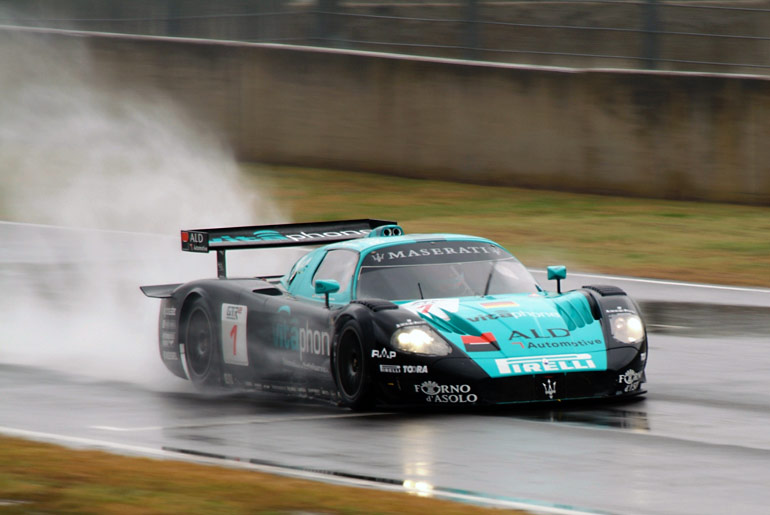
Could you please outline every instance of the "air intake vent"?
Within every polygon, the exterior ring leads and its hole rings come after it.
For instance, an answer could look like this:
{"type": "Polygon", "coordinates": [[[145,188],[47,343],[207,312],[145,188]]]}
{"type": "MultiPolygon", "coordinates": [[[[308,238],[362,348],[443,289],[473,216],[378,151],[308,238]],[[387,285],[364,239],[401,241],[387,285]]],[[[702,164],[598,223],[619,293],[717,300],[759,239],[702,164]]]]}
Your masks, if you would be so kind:
{"type": "Polygon", "coordinates": [[[386,225],[384,226],[378,227],[371,231],[368,236],[371,237],[385,237],[400,236],[404,234],[403,230],[400,226],[396,225],[386,225]]]}

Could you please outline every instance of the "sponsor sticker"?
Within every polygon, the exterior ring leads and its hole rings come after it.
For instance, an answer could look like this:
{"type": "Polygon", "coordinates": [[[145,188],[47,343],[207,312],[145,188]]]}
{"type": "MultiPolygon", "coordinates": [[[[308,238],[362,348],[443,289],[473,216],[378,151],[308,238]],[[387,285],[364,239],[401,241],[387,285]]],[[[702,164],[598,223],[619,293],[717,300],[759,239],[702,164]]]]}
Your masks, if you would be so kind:
{"type": "Polygon", "coordinates": [[[471,392],[471,385],[465,384],[443,385],[433,381],[425,381],[420,384],[414,386],[416,393],[422,393],[426,395],[426,402],[433,403],[449,403],[453,404],[466,403],[474,403],[478,401],[477,395],[471,392]]]}
{"type": "Polygon", "coordinates": [[[485,332],[479,336],[469,335],[462,335],[461,338],[467,352],[478,352],[497,351],[499,350],[499,346],[493,333],[489,332],[485,332]]]}
{"type": "Polygon", "coordinates": [[[209,248],[207,234],[203,232],[193,231],[181,231],[182,248],[183,250],[195,252],[208,252],[209,248]]]}
{"type": "Polygon", "coordinates": [[[498,371],[501,375],[514,375],[531,374],[553,372],[563,372],[587,370],[595,370],[597,367],[592,358],[591,354],[585,353],[577,353],[573,354],[549,355],[525,357],[513,357],[496,359],[495,361],[498,371]]]}
{"type": "Polygon", "coordinates": [[[450,320],[446,312],[456,313],[459,309],[459,299],[455,298],[451,299],[423,300],[406,303],[401,306],[402,307],[417,314],[429,314],[446,320],[450,320]]]}
{"type": "Polygon", "coordinates": [[[471,322],[476,322],[509,318],[517,319],[524,318],[545,319],[549,318],[558,319],[562,318],[560,314],[556,311],[550,312],[517,311],[513,312],[505,311],[466,318],[471,322]]]}
{"type": "Polygon", "coordinates": [[[163,331],[161,334],[161,346],[166,347],[170,347],[174,345],[176,337],[176,333],[172,332],[163,331]]]}
{"type": "Polygon", "coordinates": [[[396,357],[396,352],[385,348],[380,350],[374,349],[371,352],[371,357],[373,358],[388,359],[392,359],[396,357]]]}
{"type": "Polygon", "coordinates": [[[246,341],[247,332],[246,328],[247,320],[247,306],[229,304],[223,303],[221,313],[221,333],[222,355],[223,361],[228,364],[248,366],[248,355],[246,341]]]}
{"type": "Polygon", "coordinates": [[[309,322],[306,321],[304,327],[294,323],[294,318],[290,322],[284,321],[280,321],[274,324],[273,331],[273,346],[277,348],[298,351],[301,359],[306,355],[313,356],[330,356],[331,342],[331,334],[327,331],[310,328],[309,322]]]}
{"type": "Polygon", "coordinates": [[[424,365],[400,365],[380,364],[379,367],[380,372],[387,373],[398,374],[402,373],[409,374],[428,374],[428,367],[424,365]]]}
{"type": "Polygon", "coordinates": [[[494,302],[486,302],[480,303],[481,307],[488,309],[495,309],[511,307],[518,307],[519,305],[518,303],[511,301],[496,301],[494,302]]]}
{"type": "Polygon", "coordinates": [[[247,241],[265,241],[280,240],[303,241],[320,241],[345,237],[359,237],[369,235],[370,229],[365,230],[354,230],[332,231],[313,233],[303,232],[291,234],[283,234],[275,230],[259,230],[252,233],[251,235],[245,234],[235,236],[225,235],[209,240],[212,243],[247,241]]]}
{"type": "Polygon", "coordinates": [[[489,243],[478,241],[459,241],[446,241],[399,243],[375,249],[363,257],[362,266],[367,267],[401,266],[418,264],[461,263],[489,261],[512,260],[512,256],[499,246],[489,243]]]}
{"type": "Polygon", "coordinates": [[[630,392],[638,390],[641,384],[642,372],[638,372],[632,369],[628,369],[624,374],[619,375],[618,379],[618,383],[623,386],[625,392],[630,392]]]}

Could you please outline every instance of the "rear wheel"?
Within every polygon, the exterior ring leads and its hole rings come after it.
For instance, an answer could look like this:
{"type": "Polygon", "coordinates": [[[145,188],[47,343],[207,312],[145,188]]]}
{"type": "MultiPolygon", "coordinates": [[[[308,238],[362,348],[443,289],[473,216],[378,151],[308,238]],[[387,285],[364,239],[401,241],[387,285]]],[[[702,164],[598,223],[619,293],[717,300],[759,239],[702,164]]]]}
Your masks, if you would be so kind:
{"type": "Polygon", "coordinates": [[[374,397],[372,392],[371,379],[367,370],[367,363],[362,340],[362,331],[357,321],[349,320],[343,325],[338,338],[334,360],[334,367],[338,390],[342,403],[354,410],[364,410],[373,406],[374,397]]]}
{"type": "Polygon", "coordinates": [[[197,298],[190,306],[185,319],[184,332],[185,356],[189,378],[196,387],[202,389],[210,388],[221,384],[220,362],[218,348],[218,342],[215,321],[207,305],[203,299],[197,298]]]}

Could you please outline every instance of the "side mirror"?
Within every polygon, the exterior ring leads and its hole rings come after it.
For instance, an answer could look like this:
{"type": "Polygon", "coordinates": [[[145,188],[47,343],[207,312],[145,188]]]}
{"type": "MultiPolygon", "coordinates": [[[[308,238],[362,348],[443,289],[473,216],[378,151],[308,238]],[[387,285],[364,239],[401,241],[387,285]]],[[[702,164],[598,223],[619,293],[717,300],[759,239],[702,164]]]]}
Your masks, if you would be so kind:
{"type": "Polygon", "coordinates": [[[315,281],[315,293],[325,295],[325,302],[327,309],[329,306],[329,295],[336,292],[340,290],[340,284],[335,280],[325,280],[319,279],[315,281]]]}
{"type": "Polygon", "coordinates": [[[547,276],[548,280],[557,280],[557,293],[561,293],[560,281],[566,278],[567,274],[567,270],[565,266],[547,266],[547,276]]]}

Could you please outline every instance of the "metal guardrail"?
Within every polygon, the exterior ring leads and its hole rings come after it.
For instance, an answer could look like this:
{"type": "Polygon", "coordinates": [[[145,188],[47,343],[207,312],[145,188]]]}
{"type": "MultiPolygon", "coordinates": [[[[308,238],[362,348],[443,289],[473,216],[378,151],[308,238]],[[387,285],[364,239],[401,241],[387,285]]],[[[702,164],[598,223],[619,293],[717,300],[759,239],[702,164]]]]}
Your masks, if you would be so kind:
{"type": "Polygon", "coordinates": [[[218,2],[204,11],[180,10],[179,3],[155,1],[151,16],[130,15],[128,3],[121,9],[122,0],[114,0],[108,16],[56,10],[65,15],[25,17],[23,10],[13,20],[0,13],[0,22],[84,30],[300,44],[467,59],[579,67],[604,67],[733,72],[770,73],[770,0],[721,3],[644,0],[482,1],[478,0],[450,0],[438,3],[427,2],[315,0],[279,0],[230,3],[218,2]]]}

